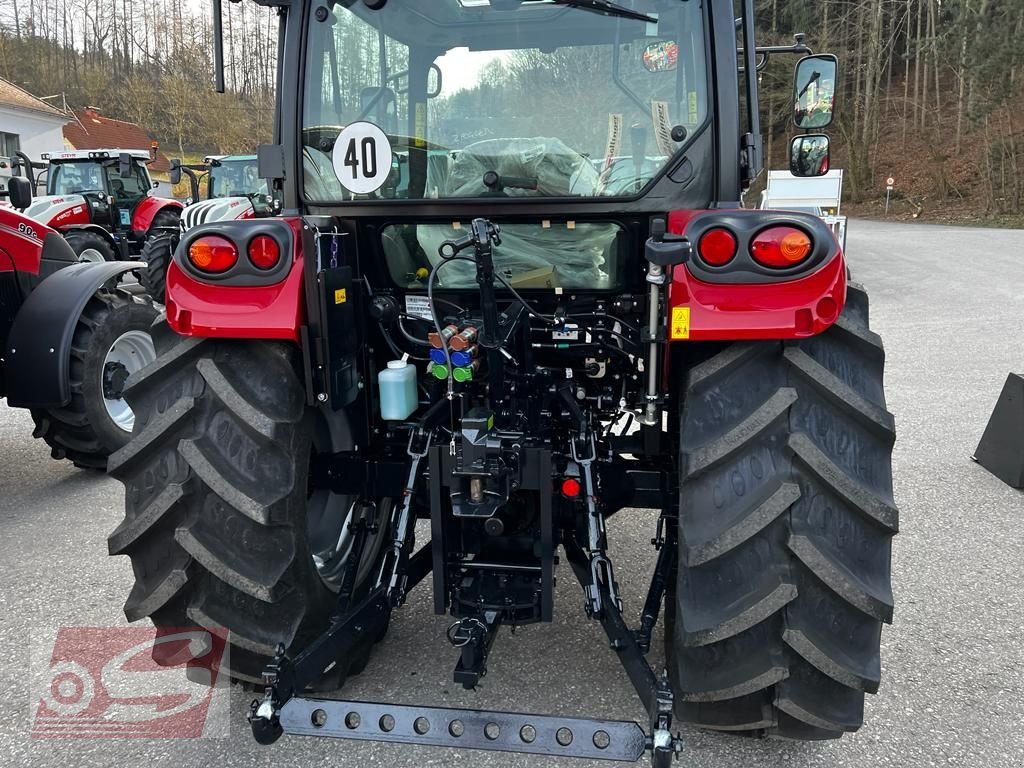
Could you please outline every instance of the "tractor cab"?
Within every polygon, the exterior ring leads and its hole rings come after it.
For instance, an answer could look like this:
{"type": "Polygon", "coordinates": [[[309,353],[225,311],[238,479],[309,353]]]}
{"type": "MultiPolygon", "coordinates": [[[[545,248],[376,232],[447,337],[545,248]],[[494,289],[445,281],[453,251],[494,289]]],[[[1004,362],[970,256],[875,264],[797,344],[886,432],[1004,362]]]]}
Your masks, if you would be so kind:
{"type": "Polygon", "coordinates": [[[176,159],[171,162],[171,182],[177,185],[186,176],[191,187],[189,201],[182,218],[182,229],[187,230],[200,223],[224,220],[243,219],[269,215],[273,210],[267,182],[259,177],[256,155],[211,155],[204,158],[202,164],[185,164],[176,159]]]}
{"type": "Polygon", "coordinates": [[[149,174],[147,165],[152,159],[149,151],[135,150],[124,151],[110,149],[43,154],[42,159],[48,162],[46,173],[46,195],[36,199],[28,214],[35,217],[44,211],[51,214],[51,221],[63,215],[58,223],[95,223],[111,230],[131,231],[133,227],[133,214],[140,204],[149,197],[155,185],[149,174]],[[87,206],[77,212],[73,209],[80,205],[78,198],[84,198],[87,206]]]}

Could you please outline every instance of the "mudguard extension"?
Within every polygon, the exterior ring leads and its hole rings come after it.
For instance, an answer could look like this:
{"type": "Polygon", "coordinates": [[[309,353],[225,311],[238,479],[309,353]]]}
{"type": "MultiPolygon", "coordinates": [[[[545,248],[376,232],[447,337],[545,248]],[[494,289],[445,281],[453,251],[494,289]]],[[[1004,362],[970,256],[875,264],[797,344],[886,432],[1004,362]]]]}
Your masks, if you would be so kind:
{"type": "Polygon", "coordinates": [[[6,350],[7,368],[8,404],[17,407],[61,407],[70,401],[69,373],[70,349],[74,332],[82,311],[94,293],[109,280],[138,267],[138,263],[106,262],[102,263],[78,263],[60,270],[42,281],[28,297],[17,314],[9,336],[6,350]]]}

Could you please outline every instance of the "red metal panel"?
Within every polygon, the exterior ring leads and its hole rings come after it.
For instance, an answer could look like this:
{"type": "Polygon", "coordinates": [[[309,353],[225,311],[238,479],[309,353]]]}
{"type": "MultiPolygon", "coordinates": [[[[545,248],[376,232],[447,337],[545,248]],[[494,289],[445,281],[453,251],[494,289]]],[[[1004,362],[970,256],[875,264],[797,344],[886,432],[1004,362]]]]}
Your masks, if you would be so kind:
{"type": "Polygon", "coordinates": [[[23,215],[12,208],[0,207],[0,268],[0,272],[15,271],[35,275],[39,272],[43,241],[52,230],[40,223],[23,215]]]}
{"type": "MultiPolygon", "coordinates": [[[[846,295],[846,263],[840,251],[833,258],[809,274],[789,281],[763,284],[713,284],[697,280],[684,265],[674,269],[669,293],[671,308],[688,308],[688,340],[790,339],[815,335],[824,331],[833,324],[845,305],[846,295]]],[[[699,211],[675,211],[669,215],[668,230],[675,234],[684,234],[688,223],[699,211]]]]}
{"type": "Polygon", "coordinates": [[[172,262],[168,271],[166,311],[169,325],[180,335],[206,337],[290,340],[298,343],[305,316],[301,224],[299,219],[287,219],[287,223],[293,229],[295,246],[294,263],[283,281],[266,286],[241,287],[198,281],[172,262]]]}
{"type": "Polygon", "coordinates": [[[156,216],[165,209],[172,209],[180,212],[183,208],[183,204],[175,200],[152,197],[147,197],[141,201],[133,212],[132,227],[133,232],[143,234],[148,232],[156,216]]]}

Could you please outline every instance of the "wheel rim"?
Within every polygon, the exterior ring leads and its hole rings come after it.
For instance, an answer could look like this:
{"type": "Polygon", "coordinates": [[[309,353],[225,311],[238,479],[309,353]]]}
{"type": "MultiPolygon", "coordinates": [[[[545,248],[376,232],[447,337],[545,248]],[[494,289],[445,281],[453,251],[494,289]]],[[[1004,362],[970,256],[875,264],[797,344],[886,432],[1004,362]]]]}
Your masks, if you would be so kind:
{"type": "Polygon", "coordinates": [[[78,256],[79,262],[86,262],[93,263],[106,261],[105,257],[99,250],[92,248],[85,248],[78,256]]]}
{"type": "Polygon", "coordinates": [[[101,378],[101,386],[104,396],[104,403],[108,415],[117,427],[130,434],[134,426],[135,416],[122,394],[124,382],[130,374],[140,370],[156,359],[155,347],[149,334],[143,331],[133,330],[123,334],[112,344],[105,357],[101,378]]]}
{"type": "MultiPolygon", "coordinates": [[[[323,583],[332,591],[337,592],[343,586],[350,557],[356,537],[349,527],[358,512],[359,500],[351,496],[339,494],[323,489],[313,491],[308,500],[308,522],[309,542],[314,565],[323,583]]],[[[363,583],[370,574],[384,539],[391,507],[390,499],[374,505],[371,514],[376,531],[370,533],[366,540],[361,561],[356,573],[356,586],[363,583]]]]}

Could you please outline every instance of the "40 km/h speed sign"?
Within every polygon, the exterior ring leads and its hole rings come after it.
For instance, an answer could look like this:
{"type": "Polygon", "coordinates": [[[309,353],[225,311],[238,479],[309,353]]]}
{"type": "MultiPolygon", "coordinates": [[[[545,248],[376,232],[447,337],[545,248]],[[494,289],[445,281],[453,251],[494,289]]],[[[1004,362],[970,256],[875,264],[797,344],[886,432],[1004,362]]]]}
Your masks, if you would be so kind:
{"type": "Polygon", "coordinates": [[[893,177],[889,177],[888,179],[887,177],[886,183],[888,187],[893,187],[895,183],[895,179],[893,177]]]}
{"type": "Polygon", "coordinates": [[[369,194],[381,188],[392,171],[393,153],[388,137],[381,128],[371,122],[355,122],[342,129],[334,146],[332,161],[336,175],[344,188],[354,194],[369,194]]]}

